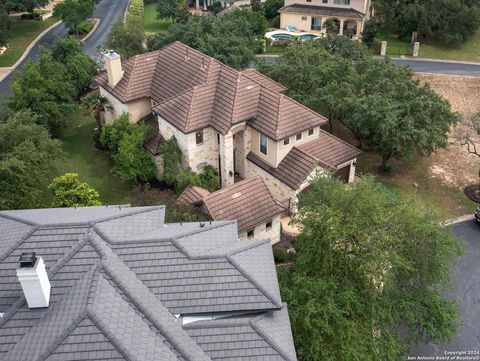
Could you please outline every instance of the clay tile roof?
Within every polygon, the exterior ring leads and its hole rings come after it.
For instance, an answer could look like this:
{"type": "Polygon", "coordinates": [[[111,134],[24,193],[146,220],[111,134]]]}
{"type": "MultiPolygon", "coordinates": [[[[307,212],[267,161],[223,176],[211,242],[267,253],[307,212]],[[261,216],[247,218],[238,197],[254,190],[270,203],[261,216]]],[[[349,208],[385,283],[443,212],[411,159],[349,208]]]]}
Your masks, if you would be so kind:
{"type": "Polygon", "coordinates": [[[302,151],[316,158],[321,163],[335,167],[335,168],[355,158],[361,154],[361,151],[347,143],[326,132],[321,130],[318,138],[300,145],[297,147],[302,151]]]}
{"type": "Polygon", "coordinates": [[[240,72],[179,42],[173,43],[157,51],[132,57],[122,63],[124,72],[123,77],[114,88],[110,87],[106,73],[101,74],[95,79],[96,83],[121,101],[126,102],[149,97],[158,103],[152,110],[186,134],[210,126],[224,134],[235,124],[248,121],[255,127],[276,140],[325,123],[325,118],[282,94],[286,88],[251,68],[240,72]]]}
{"type": "Polygon", "coordinates": [[[278,10],[279,13],[300,13],[322,15],[332,17],[345,17],[355,19],[363,19],[366,15],[352,8],[341,8],[322,6],[318,6],[303,4],[293,4],[291,5],[285,6],[278,10]]]}
{"type": "Polygon", "coordinates": [[[331,170],[337,170],[337,167],[357,157],[361,152],[356,148],[322,130],[321,130],[318,138],[292,148],[286,156],[284,157],[276,168],[272,166],[250,151],[246,158],[293,189],[297,190],[318,165],[331,170]]]}
{"type": "Polygon", "coordinates": [[[185,205],[189,204],[192,205],[196,205],[201,204],[204,198],[211,194],[209,191],[201,187],[195,186],[188,186],[177,199],[175,203],[178,205],[185,205]]]}
{"type": "Polygon", "coordinates": [[[253,178],[241,181],[233,185],[210,194],[202,200],[205,206],[212,219],[216,221],[225,220],[237,220],[239,233],[245,231],[283,212],[287,209],[277,201],[270,192],[262,178],[258,176],[253,178]]]}
{"type": "Polygon", "coordinates": [[[252,68],[249,68],[242,71],[242,75],[246,76],[260,84],[270,90],[276,92],[282,92],[286,90],[287,90],[287,88],[268,77],[264,75],[256,70],[252,68]]]}
{"type": "Polygon", "coordinates": [[[271,91],[263,87],[259,100],[258,108],[256,117],[250,122],[251,126],[275,140],[280,140],[291,135],[295,134],[320,125],[326,124],[328,121],[325,117],[302,105],[290,98],[280,93],[271,91]]]}

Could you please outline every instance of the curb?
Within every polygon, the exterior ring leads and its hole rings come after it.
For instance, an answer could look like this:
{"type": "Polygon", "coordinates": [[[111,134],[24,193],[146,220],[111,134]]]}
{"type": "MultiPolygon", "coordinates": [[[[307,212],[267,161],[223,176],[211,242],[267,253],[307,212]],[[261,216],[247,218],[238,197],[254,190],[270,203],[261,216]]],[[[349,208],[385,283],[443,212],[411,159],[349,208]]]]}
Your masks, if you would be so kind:
{"type": "Polygon", "coordinates": [[[94,27],[92,29],[85,37],[81,39],[81,42],[83,42],[87,41],[90,37],[95,31],[98,27],[101,21],[101,19],[97,18],[92,18],[91,20],[95,21],[94,27]]]}
{"type": "Polygon", "coordinates": [[[124,14],[123,19],[123,23],[125,23],[128,15],[130,5],[131,1],[132,0],[128,0],[126,8],[124,14]]]}
{"type": "Polygon", "coordinates": [[[0,82],[2,81],[22,63],[31,50],[41,39],[47,33],[51,30],[59,25],[60,25],[61,21],[58,21],[58,22],[52,25],[48,28],[46,29],[33,40],[24,52],[20,58],[10,69],[7,73],[0,77],[0,82]]]}
{"type": "Polygon", "coordinates": [[[457,60],[436,59],[431,58],[403,57],[390,57],[391,60],[409,61],[428,62],[446,63],[453,64],[474,65],[480,66],[480,62],[463,61],[457,60]]]}
{"type": "Polygon", "coordinates": [[[474,215],[465,215],[463,216],[462,216],[449,220],[443,222],[442,225],[449,226],[447,225],[452,225],[463,222],[472,220],[476,219],[474,215]]]}

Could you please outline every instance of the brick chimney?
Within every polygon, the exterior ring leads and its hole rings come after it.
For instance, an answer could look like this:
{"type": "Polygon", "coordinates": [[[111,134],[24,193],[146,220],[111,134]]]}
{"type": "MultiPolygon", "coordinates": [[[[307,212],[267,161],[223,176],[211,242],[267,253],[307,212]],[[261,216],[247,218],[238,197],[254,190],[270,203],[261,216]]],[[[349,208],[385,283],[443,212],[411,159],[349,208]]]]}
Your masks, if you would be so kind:
{"type": "Polygon", "coordinates": [[[119,54],[112,50],[108,50],[104,55],[104,59],[105,65],[107,72],[109,84],[113,87],[122,79],[124,72],[122,69],[121,58],[119,54]]]}
{"type": "Polygon", "coordinates": [[[35,252],[26,252],[21,254],[19,261],[19,265],[16,271],[18,279],[20,283],[29,308],[39,308],[48,307],[51,287],[43,259],[36,256],[35,252]]]}

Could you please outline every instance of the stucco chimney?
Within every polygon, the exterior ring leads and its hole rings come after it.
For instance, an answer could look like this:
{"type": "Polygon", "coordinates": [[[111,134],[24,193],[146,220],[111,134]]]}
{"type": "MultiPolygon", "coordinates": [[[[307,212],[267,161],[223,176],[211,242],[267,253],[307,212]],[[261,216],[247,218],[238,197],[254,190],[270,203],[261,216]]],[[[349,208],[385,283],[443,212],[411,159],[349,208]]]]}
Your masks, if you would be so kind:
{"type": "Polygon", "coordinates": [[[36,257],[35,252],[26,252],[21,254],[19,261],[19,266],[16,271],[18,280],[19,280],[29,308],[41,308],[49,306],[49,302],[51,286],[48,277],[43,259],[40,257],[36,257]]]}
{"type": "Polygon", "coordinates": [[[122,79],[124,72],[122,69],[121,58],[119,54],[112,50],[108,50],[104,55],[105,66],[107,71],[108,78],[109,84],[113,87],[122,79]]]}

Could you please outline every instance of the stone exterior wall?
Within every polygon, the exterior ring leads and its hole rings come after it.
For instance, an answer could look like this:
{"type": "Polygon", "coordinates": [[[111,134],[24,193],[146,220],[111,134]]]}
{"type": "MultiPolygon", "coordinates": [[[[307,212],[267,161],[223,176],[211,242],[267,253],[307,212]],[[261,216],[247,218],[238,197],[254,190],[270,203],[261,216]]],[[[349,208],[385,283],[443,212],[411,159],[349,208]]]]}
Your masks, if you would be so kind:
{"type": "Polygon", "coordinates": [[[100,95],[104,96],[108,101],[110,103],[111,107],[106,108],[105,115],[105,123],[110,126],[114,121],[116,119],[124,113],[128,113],[128,108],[127,104],[123,103],[103,88],[99,86],[100,95]]]}
{"type": "Polygon", "coordinates": [[[203,143],[198,145],[196,143],[196,137],[195,133],[187,134],[188,144],[188,151],[189,163],[192,170],[200,173],[206,165],[210,165],[218,170],[219,160],[219,147],[217,139],[217,132],[212,128],[208,127],[208,128],[203,129],[203,143]]]}
{"type": "Polygon", "coordinates": [[[159,128],[159,132],[165,139],[169,139],[173,136],[175,136],[183,157],[182,162],[182,166],[186,168],[189,167],[196,172],[201,172],[206,165],[210,165],[218,170],[219,160],[218,162],[219,152],[219,148],[216,131],[212,128],[205,128],[203,131],[203,143],[197,145],[195,132],[187,134],[183,133],[174,126],[162,118],[158,116],[159,128]]]}
{"type": "Polygon", "coordinates": [[[246,178],[251,178],[257,176],[261,176],[265,181],[269,189],[274,197],[283,204],[287,205],[287,203],[295,200],[295,190],[291,188],[259,167],[250,161],[248,159],[246,162],[246,178]]]}
{"type": "MultiPolygon", "coordinates": [[[[272,218],[272,228],[268,230],[266,228],[266,224],[268,220],[258,225],[254,228],[254,237],[251,239],[255,240],[270,239],[272,244],[279,242],[281,238],[281,216],[277,215],[272,218]]],[[[239,233],[239,239],[248,240],[247,231],[239,233]]]]}
{"type": "Polygon", "coordinates": [[[222,188],[227,187],[234,184],[234,170],[233,153],[234,149],[233,140],[233,135],[231,131],[224,135],[220,135],[220,144],[219,149],[221,169],[221,184],[222,188]]]}

